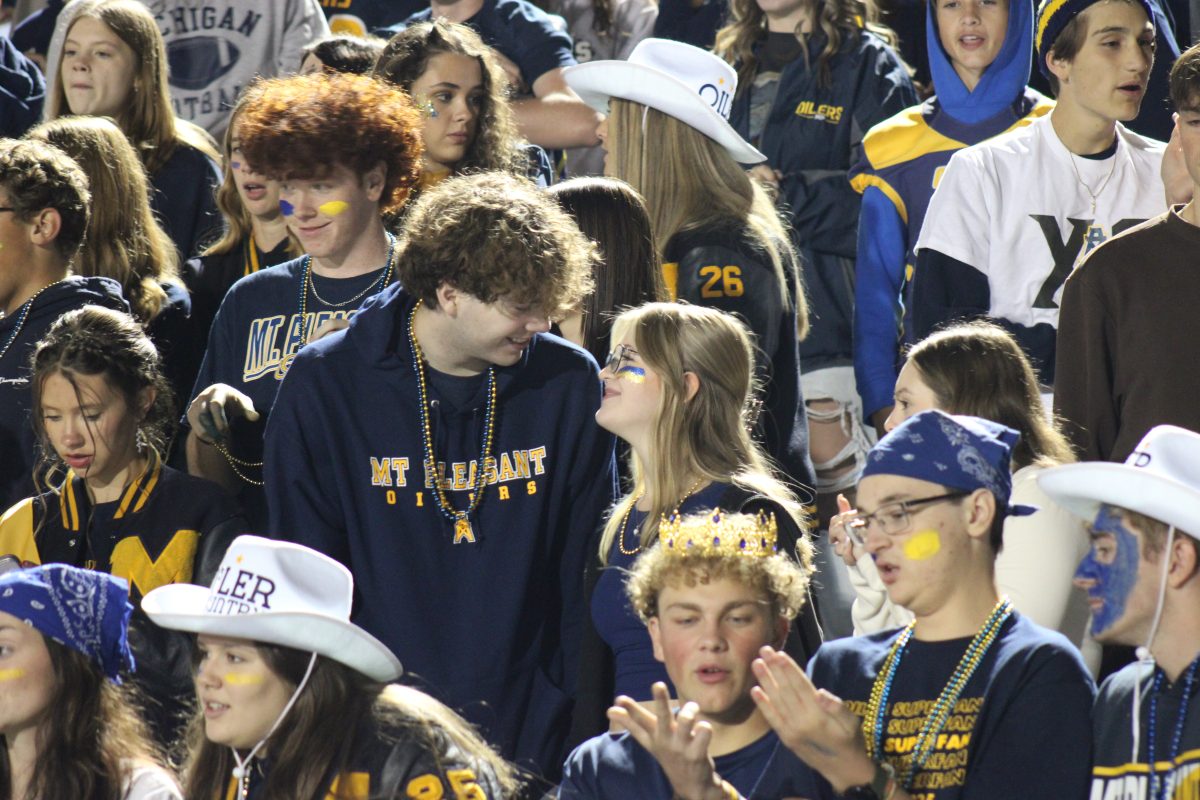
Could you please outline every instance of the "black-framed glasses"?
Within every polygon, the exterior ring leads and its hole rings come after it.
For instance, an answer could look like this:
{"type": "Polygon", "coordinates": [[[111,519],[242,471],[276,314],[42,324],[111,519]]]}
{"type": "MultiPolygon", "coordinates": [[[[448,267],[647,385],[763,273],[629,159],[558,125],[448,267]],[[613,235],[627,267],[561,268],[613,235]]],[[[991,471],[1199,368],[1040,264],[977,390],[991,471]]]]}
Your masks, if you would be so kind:
{"type": "Polygon", "coordinates": [[[971,492],[957,491],[937,496],[901,501],[885,504],[870,514],[860,514],[849,518],[845,524],[847,533],[860,545],[864,543],[866,534],[871,524],[877,524],[886,535],[898,535],[907,531],[911,523],[910,517],[915,507],[967,497],[971,492]]]}
{"type": "Polygon", "coordinates": [[[604,368],[614,375],[619,372],[622,367],[632,363],[631,356],[639,355],[634,348],[627,345],[621,344],[613,348],[605,362],[604,368]]]}

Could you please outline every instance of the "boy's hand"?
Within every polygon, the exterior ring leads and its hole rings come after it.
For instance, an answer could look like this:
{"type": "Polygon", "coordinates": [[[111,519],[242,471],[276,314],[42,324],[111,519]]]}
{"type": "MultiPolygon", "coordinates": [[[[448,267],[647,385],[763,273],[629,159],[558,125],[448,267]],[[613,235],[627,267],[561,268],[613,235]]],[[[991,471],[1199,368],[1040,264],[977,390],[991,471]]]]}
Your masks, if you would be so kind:
{"type": "Polygon", "coordinates": [[[751,690],[752,697],[782,742],[808,765],[822,774],[839,794],[849,787],[870,783],[876,767],[867,755],[862,736],[862,720],[847,709],[841,700],[825,690],[819,691],[791,657],[770,647],[764,647],[752,666],[760,684],[751,690]]]}
{"type": "Polygon", "coordinates": [[[730,800],[737,794],[716,775],[714,762],[707,752],[713,730],[708,722],[695,720],[699,709],[695,703],[687,702],[677,716],[672,714],[667,686],[662,682],[656,682],[652,688],[654,699],[653,712],[626,696],[619,696],[608,712],[609,719],[629,731],[636,741],[656,758],[671,784],[676,798],[683,800],[730,800]]]}

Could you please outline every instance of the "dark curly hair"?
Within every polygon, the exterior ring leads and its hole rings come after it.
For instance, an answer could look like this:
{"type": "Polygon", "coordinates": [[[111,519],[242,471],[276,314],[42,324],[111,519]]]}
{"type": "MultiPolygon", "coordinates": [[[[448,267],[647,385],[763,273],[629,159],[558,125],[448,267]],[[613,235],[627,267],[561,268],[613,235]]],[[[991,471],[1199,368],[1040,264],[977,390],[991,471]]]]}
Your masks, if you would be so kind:
{"type": "Polygon", "coordinates": [[[39,212],[49,208],[57,211],[61,220],[59,233],[55,241],[56,249],[62,258],[69,261],[76,255],[85,237],[89,221],[91,196],[87,176],[72,159],[55,146],[43,142],[0,139],[0,183],[18,220],[27,223],[39,212]]]}
{"type": "Polygon", "coordinates": [[[56,320],[36,346],[32,357],[31,382],[33,397],[31,420],[43,451],[35,475],[35,482],[49,484],[51,475],[62,466],[46,432],[40,411],[45,380],[53,374],[62,374],[74,384],[74,377],[103,375],[113,389],[121,394],[130,408],[136,408],[138,394],[147,388],[155,389],[155,398],[139,425],[139,431],[147,445],[165,454],[174,425],[175,416],[174,399],[169,385],[162,373],[159,354],[141,326],[129,314],[97,306],[89,305],[66,313],[56,320]]]}
{"type": "Polygon", "coordinates": [[[456,54],[476,59],[480,65],[483,90],[474,139],[458,166],[457,172],[499,170],[525,175],[529,164],[507,96],[508,83],[500,66],[490,49],[475,31],[465,25],[439,19],[413,25],[393,36],[376,62],[374,75],[409,92],[413,83],[426,71],[431,58],[443,53],[456,54]]]}
{"type": "Polygon", "coordinates": [[[414,295],[435,307],[437,288],[445,282],[488,304],[509,295],[556,318],[576,306],[593,287],[593,268],[598,259],[596,246],[583,235],[567,213],[550,197],[537,189],[530,180],[499,172],[452,177],[423,193],[409,212],[396,258],[399,281],[414,295]]]}
{"type": "Polygon", "coordinates": [[[381,163],[387,168],[380,204],[381,212],[388,213],[402,206],[418,180],[423,149],[420,116],[405,92],[369,76],[318,73],[264,81],[250,87],[239,121],[242,153],[256,171],[274,180],[315,178],[326,173],[330,165],[340,164],[361,176],[381,163]]]}

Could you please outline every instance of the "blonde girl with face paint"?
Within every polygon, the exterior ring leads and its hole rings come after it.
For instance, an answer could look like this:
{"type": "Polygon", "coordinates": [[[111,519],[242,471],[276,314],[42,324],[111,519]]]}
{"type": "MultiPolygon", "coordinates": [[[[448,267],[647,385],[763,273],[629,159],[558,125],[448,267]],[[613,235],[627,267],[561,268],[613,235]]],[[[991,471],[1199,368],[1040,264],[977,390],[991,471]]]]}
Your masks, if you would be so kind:
{"type": "MultiPolygon", "coordinates": [[[[888,432],[918,412],[935,409],[993,420],[1017,430],[1022,436],[1013,453],[1013,501],[1042,508],[1034,517],[1009,517],[1004,523],[1003,544],[995,563],[996,583],[1020,611],[1039,624],[1063,632],[1077,647],[1087,642],[1087,656],[1093,663],[1098,654],[1087,633],[1088,615],[1085,596],[1069,584],[1076,565],[1088,546],[1080,522],[1044,495],[1036,484],[1037,475],[1046,468],[1076,461],[1060,429],[1046,414],[1029,359],[1011,335],[992,323],[978,321],[950,326],[913,346],[894,386],[895,406],[884,424],[888,432]]],[[[831,524],[830,539],[849,567],[857,597],[852,610],[856,633],[871,633],[909,620],[909,613],[888,600],[872,561],[861,544],[847,537],[840,513],[831,524]]],[[[843,497],[839,505],[842,513],[852,511],[843,497]]]]}
{"type": "MultiPolygon", "coordinates": [[[[580,662],[593,666],[582,674],[572,738],[580,740],[596,735],[608,726],[604,714],[616,693],[649,702],[652,683],[669,680],[663,666],[654,659],[648,634],[624,601],[624,574],[658,540],[661,521],[674,515],[716,510],[773,514],[779,522],[779,547],[807,571],[813,568],[806,513],[793,493],[786,487],[751,434],[758,408],[752,339],[739,319],[716,309],[679,303],[649,303],[622,313],[614,320],[611,334],[612,350],[600,375],[605,387],[596,422],[629,444],[631,484],[603,522],[599,547],[588,573],[587,584],[591,610],[580,662]]],[[[794,622],[788,650],[804,660],[820,645],[821,631],[810,601],[794,622]]]]}
{"type": "Polygon", "coordinates": [[[136,698],[119,674],[133,668],[126,633],[131,610],[126,582],[106,574],[60,564],[8,572],[0,577],[0,754],[0,796],[14,800],[48,800],[52,798],[87,798],[91,800],[182,800],[183,796],[149,739],[136,709],[136,698]]]}

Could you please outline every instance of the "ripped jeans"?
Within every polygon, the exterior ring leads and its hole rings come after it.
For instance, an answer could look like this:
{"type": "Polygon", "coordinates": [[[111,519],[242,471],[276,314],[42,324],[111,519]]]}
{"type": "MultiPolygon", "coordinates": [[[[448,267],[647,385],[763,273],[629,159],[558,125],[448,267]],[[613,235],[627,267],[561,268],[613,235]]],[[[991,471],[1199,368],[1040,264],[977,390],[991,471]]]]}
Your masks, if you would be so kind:
{"type": "Polygon", "coordinates": [[[864,424],[862,403],[858,394],[852,366],[826,368],[802,374],[801,379],[809,427],[810,451],[816,474],[816,489],[819,494],[830,494],[852,488],[856,483],[866,460],[866,456],[876,439],[875,431],[864,424]]]}

